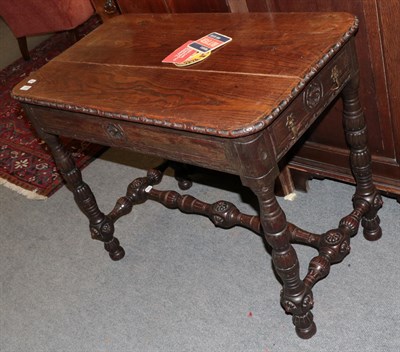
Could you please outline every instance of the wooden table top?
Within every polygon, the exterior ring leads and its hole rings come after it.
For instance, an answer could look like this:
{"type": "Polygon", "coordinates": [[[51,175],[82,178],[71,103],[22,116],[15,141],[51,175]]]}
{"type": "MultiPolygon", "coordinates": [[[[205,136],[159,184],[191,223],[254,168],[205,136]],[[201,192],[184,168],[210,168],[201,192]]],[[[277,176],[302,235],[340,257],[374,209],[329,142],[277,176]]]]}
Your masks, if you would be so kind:
{"type": "Polygon", "coordinates": [[[101,26],[16,86],[12,95],[20,101],[67,110],[87,112],[93,114],[206,134],[233,137],[249,134],[266,127],[331,57],[338,51],[357,29],[357,19],[348,13],[250,13],[250,14],[133,14],[119,16],[101,26]],[[233,41],[215,51],[205,60],[192,66],[178,67],[160,62],[169,54],[188,40],[194,40],[215,31],[231,37],[233,41]],[[31,78],[36,80],[29,90],[20,90],[31,78]]]}

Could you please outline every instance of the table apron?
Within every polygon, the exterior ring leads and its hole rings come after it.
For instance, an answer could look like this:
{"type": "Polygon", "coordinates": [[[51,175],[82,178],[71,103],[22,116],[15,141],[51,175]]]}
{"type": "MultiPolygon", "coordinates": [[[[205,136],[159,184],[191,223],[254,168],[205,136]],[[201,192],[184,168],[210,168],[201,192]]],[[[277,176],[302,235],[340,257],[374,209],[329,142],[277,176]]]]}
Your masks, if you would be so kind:
{"type": "Polygon", "coordinates": [[[24,108],[28,116],[35,126],[43,132],[112,147],[118,147],[171,160],[234,174],[240,174],[239,167],[236,157],[232,151],[234,139],[215,136],[210,136],[167,128],[145,125],[127,121],[67,111],[58,110],[29,104],[25,104],[24,108]]]}
{"type": "Polygon", "coordinates": [[[319,73],[306,84],[304,88],[276,119],[268,127],[272,136],[278,160],[282,158],[287,152],[320,116],[341,91],[355,73],[357,69],[357,64],[355,60],[354,43],[351,41],[323,67],[319,73]]]}

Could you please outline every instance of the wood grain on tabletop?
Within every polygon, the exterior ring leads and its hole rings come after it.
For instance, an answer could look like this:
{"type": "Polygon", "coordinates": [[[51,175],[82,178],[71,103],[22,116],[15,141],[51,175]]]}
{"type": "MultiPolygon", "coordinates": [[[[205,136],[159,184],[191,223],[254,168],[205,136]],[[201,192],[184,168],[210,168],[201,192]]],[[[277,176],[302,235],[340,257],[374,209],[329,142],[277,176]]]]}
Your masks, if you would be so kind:
{"type": "Polygon", "coordinates": [[[13,94],[38,101],[54,102],[97,109],[103,111],[166,120],[179,124],[207,126],[213,129],[234,130],[254,124],[272,111],[291,91],[332,46],[338,42],[354,23],[354,16],[342,13],[315,13],[277,14],[264,13],[260,14],[183,14],[175,15],[163,14],[118,16],[100,27],[32,75],[38,81],[30,90],[23,92],[16,87],[13,94]],[[188,67],[178,68],[171,64],[161,64],[162,59],[188,40],[197,39],[213,31],[232,37],[233,41],[212,53],[210,57],[202,62],[188,67]]]}

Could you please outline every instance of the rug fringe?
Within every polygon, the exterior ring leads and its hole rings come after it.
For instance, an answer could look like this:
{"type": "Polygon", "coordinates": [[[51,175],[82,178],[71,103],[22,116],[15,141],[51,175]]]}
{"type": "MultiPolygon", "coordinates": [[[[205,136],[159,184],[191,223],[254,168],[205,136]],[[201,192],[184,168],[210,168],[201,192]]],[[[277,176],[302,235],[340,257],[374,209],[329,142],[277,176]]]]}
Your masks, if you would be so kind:
{"type": "Polygon", "coordinates": [[[29,199],[34,200],[46,200],[48,197],[39,194],[35,191],[31,191],[27,190],[8,181],[2,178],[0,178],[0,185],[2,185],[24,196],[29,199]]]}

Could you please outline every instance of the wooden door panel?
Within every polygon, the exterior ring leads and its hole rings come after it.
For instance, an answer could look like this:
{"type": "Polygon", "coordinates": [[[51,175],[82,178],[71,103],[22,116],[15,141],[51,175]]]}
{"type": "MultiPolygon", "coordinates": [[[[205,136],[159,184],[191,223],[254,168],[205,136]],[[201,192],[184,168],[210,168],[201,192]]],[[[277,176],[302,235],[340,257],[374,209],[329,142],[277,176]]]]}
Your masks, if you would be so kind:
{"type": "MultiPolygon", "coordinates": [[[[390,113],[392,124],[392,128],[396,153],[396,157],[400,162],[400,76],[400,38],[399,33],[400,1],[388,1],[386,2],[378,1],[377,4],[382,42],[382,48],[386,66],[386,73],[388,96],[390,104],[390,113]]],[[[400,171],[398,177],[400,180],[400,171]]]]}
{"type": "Polygon", "coordinates": [[[118,0],[117,2],[122,13],[163,13],[170,12],[164,0],[150,0],[152,1],[144,0],[118,0]]]}
{"type": "Polygon", "coordinates": [[[181,13],[190,12],[229,12],[229,8],[225,0],[194,0],[196,1],[190,0],[166,0],[166,4],[167,3],[171,12],[181,13]]]}
{"type": "Polygon", "coordinates": [[[225,0],[170,0],[117,0],[122,13],[165,13],[172,12],[170,13],[203,12],[229,12],[229,7],[225,0]]]}

